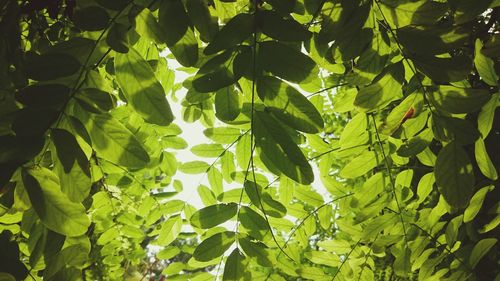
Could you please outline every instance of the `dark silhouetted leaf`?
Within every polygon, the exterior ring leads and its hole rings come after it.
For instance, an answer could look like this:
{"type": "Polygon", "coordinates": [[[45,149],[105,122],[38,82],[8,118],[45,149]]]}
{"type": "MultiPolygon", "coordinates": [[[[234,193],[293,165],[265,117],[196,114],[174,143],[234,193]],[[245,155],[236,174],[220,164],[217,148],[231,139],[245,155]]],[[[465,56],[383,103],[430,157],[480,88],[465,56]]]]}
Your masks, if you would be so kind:
{"type": "Polygon", "coordinates": [[[451,142],[442,148],[437,157],[434,174],[435,172],[436,183],[442,195],[449,204],[454,207],[462,208],[466,207],[471,197],[474,190],[474,177],[472,169],[472,165],[464,149],[456,142],[451,142]]]}
{"type": "Polygon", "coordinates": [[[258,146],[281,172],[290,178],[302,184],[308,184],[312,182],[314,178],[312,169],[304,155],[285,130],[273,116],[266,112],[256,111],[255,116],[254,133],[256,137],[256,142],[258,146]]]}

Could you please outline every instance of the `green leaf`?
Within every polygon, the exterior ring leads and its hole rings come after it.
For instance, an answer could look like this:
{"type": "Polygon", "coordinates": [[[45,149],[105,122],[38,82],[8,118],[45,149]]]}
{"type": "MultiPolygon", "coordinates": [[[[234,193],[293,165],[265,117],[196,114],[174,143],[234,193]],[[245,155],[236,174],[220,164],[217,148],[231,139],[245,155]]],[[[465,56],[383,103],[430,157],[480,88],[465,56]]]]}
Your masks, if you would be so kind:
{"type": "Polygon", "coordinates": [[[261,201],[264,209],[267,215],[272,217],[281,218],[285,216],[287,211],[286,207],[281,203],[278,201],[273,199],[269,193],[265,192],[264,191],[261,195],[261,201]]]}
{"type": "Polygon", "coordinates": [[[368,119],[366,114],[362,113],[358,113],[349,121],[342,131],[340,136],[339,145],[344,149],[359,146],[367,143],[369,139],[369,135],[367,129],[368,123],[368,119]]]}
{"type": "Polygon", "coordinates": [[[373,151],[365,151],[365,152],[353,159],[341,170],[339,175],[344,178],[355,178],[364,175],[377,166],[379,161],[382,161],[382,159],[378,159],[377,154],[373,151]]]}
{"type": "Polygon", "coordinates": [[[237,118],[240,113],[241,109],[240,102],[240,97],[237,91],[233,87],[229,86],[221,89],[216,92],[215,99],[215,114],[218,119],[222,121],[231,121],[237,118]]]}
{"type": "Polygon", "coordinates": [[[191,66],[195,65],[198,59],[198,44],[189,18],[181,0],[174,0],[172,1],[161,1],[158,14],[159,24],[163,30],[163,34],[165,35],[165,41],[170,50],[180,64],[184,66],[191,66]]]}
{"type": "Polygon", "coordinates": [[[85,209],[82,204],[71,202],[65,194],[61,192],[57,176],[49,170],[45,168],[22,169],[22,180],[36,214],[47,228],[59,233],[70,237],[77,236],[84,234],[90,225],[90,221],[86,214],[85,209]]]}
{"type": "Polygon", "coordinates": [[[169,125],[173,120],[173,115],[162,87],[156,78],[152,69],[136,50],[132,49],[126,54],[117,54],[115,61],[116,78],[128,102],[141,117],[147,122],[159,125],[169,125]]]}
{"type": "MultiPolygon", "coordinates": [[[[288,14],[292,12],[297,2],[296,0],[268,0],[266,2],[272,5],[275,10],[282,14],[288,14]]],[[[307,1],[305,4],[307,5],[307,1]]]]}
{"type": "Polygon", "coordinates": [[[453,247],[457,239],[459,231],[459,229],[462,224],[463,216],[461,215],[451,219],[446,228],[445,234],[446,242],[449,246],[449,247],[453,247]]]}
{"type": "MultiPolygon", "coordinates": [[[[387,117],[385,122],[381,127],[381,132],[387,135],[391,135],[403,124],[407,121],[411,121],[412,118],[415,118],[421,113],[423,105],[423,94],[418,92],[409,95],[394,108],[392,110],[387,117]]],[[[411,136],[405,133],[405,136],[409,137],[411,136]]]]}
{"type": "Polygon", "coordinates": [[[487,8],[494,6],[494,1],[490,0],[480,0],[473,3],[469,1],[463,0],[457,0],[452,2],[453,4],[454,11],[453,15],[455,24],[460,24],[465,23],[472,20],[477,16],[485,12],[487,8]]]}
{"type": "Polygon", "coordinates": [[[157,43],[160,43],[164,41],[164,36],[160,27],[155,17],[149,9],[143,9],[136,17],[136,24],[135,29],[137,33],[141,35],[141,37],[146,38],[157,43]]]}
{"type": "Polygon", "coordinates": [[[479,262],[488,252],[497,242],[497,238],[487,238],[480,240],[474,247],[469,257],[469,264],[471,268],[475,268],[475,267],[479,262]]]}
{"type": "Polygon", "coordinates": [[[426,54],[439,54],[446,53],[463,45],[467,42],[469,35],[469,30],[463,27],[449,26],[443,27],[429,26],[425,27],[419,26],[409,26],[397,30],[397,36],[398,40],[408,52],[426,54]],[[421,44],[421,42],[426,42],[426,44],[421,44]]]}
{"type": "Polygon", "coordinates": [[[256,19],[262,32],[266,35],[274,39],[281,41],[304,41],[310,38],[312,34],[302,25],[296,21],[292,18],[281,18],[283,17],[274,11],[262,10],[256,14],[256,19]]]}
{"type": "Polygon", "coordinates": [[[21,136],[40,136],[44,135],[47,130],[53,123],[57,119],[60,114],[58,111],[52,110],[48,108],[40,107],[25,107],[16,112],[14,121],[12,122],[11,129],[16,135],[21,136]]]}
{"type": "Polygon", "coordinates": [[[363,206],[367,205],[373,201],[374,199],[378,198],[379,194],[384,191],[386,186],[388,183],[387,179],[384,177],[383,173],[379,172],[367,179],[364,183],[362,187],[362,192],[358,192],[355,197],[358,201],[359,206],[363,206]]]}
{"type": "Polygon", "coordinates": [[[249,235],[258,239],[263,240],[266,235],[269,231],[269,226],[265,218],[261,215],[249,207],[245,206],[242,206],[238,215],[238,218],[241,224],[247,231],[249,235]]]}
{"type": "Polygon", "coordinates": [[[246,271],[245,256],[240,252],[238,248],[235,248],[228,257],[224,266],[224,271],[222,281],[233,281],[246,280],[245,278],[250,278],[250,276],[247,276],[246,271]]]}
{"type": "Polygon", "coordinates": [[[250,257],[256,258],[256,263],[264,267],[272,267],[274,263],[273,262],[272,255],[267,251],[267,247],[263,243],[251,241],[249,237],[243,237],[238,239],[239,244],[244,253],[250,257]]]}
{"type": "Polygon", "coordinates": [[[407,157],[414,156],[420,153],[426,149],[429,145],[433,139],[434,135],[431,129],[427,128],[419,134],[405,142],[397,151],[398,156],[407,157]]]}
{"type": "Polygon", "coordinates": [[[162,139],[162,143],[164,146],[164,148],[180,149],[184,149],[188,147],[188,143],[182,138],[177,136],[168,136],[162,139]]]}
{"type": "Polygon", "coordinates": [[[94,113],[104,113],[109,111],[115,107],[116,102],[115,97],[104,91],[94,88],[85,88],[77,92],[75,98],[82,102],[78,103],[87,110],[94,113]]]}
{"type": "Polygon", "coordinates": [[[48,107],[54,109],[60,109],[63,104],[69,99],[70,95],[70,90],[67,86],[59,84],[41,84],[37,83],[28,86],[20,90],[16,95],[16,100],[25,105],[35,107],[48,107]]]}
{"type": "Polygon", "coordinates": [[[498,76],[495,69],[494,65],[494,61],[489,58],[485,56],[480,52],[483,47],[483,45],[480,39],[476,39],[475,44],[474,63],[477,70],[484,82],[491,86],[498,86],[498,76]]]}
{"type": "Polygon", "coordinates": [[[219,257],[223,255],[235,241],[235,232],[225,231],[213,235],[201,242],[196,248],[192,256],[197,260],[203,262],[207,262],[219,257]]]}
{"type": "Polygon", "coordinates": [[[178,248],[180,247],[173,246],[169,246],[165,248],[157,253],[156,256],[159,259],[168,260],[166,259],[171,259],[180,253],[182,251],[178,248]]]}
{"type": "Polygon", "coordinates": [[[173,242],[177,238],[181,231],[183,223],[182,224],[182,219],[179,215],[175,215],[173,216],[172,216],[164,222],[162,224],[160,231],[160,233],[155,243],[156,244],[160,246],[167,246],[173,242]]]}
{"type": "Polygon", "coordinates": [[[221,158],[221,170],[223,178],[227,183],[230,183],[234,180],[231,176],[232,173],[236,171],[236,169],[234,159],[234,154],[230,151],[226,151],[221,158]]]}
{"type": "MultiPolygon", "coordinates": [[[[383,70],[387,63],[391,50],[389,45],[390,41],[387,36],[385,32],[378,32],[374,30],[374,35],[372,40],[369,46],[361,53],[354,69],[353,70],[353,74],[355,74],[353,84],[367,84],[371,83],[374,78],[383,70]]],[[[353,54],[357,56],[357,53],[353,54]]]]}
{"type": "Polygon", "coordinates": [[[136,137],[122,124],[107,114],[93,115],[95,114],[89,114],[87,120],[81,120],[87,130],[92,141],[92,146],[95,150],[98,156],[122,166],[135,169],[144,167],[149,163],[150,159],[148,154],[136,137]]]}
{"type": "Polygon", "coordinates": [[[210,165],[203,161],[200,161],[196,160],[194,161],[186,162],[182,164],[178,167],[178,170],[186,174],[196,174],[205,173],[209,169],[210,165]]]}
{"type": "Polygon", "coordinates": [[[190,223],[195,227],[206,229],[214,227],[227,221],[236,215],[238,209],[238,205],[234,203],[227,204],[219,204],[206,207],[199,210],[191,216],[190,223]]]}
{"type": "Polygon", "coordinates": [[[466,223],[472,221],[476,216],[479,212],[483,204],[485,198],[488,192],[492,191],[495,187],[493,185],[489,185],[480,189],[480,190],[476,192],[470,201],[469,206],[465,209],[464,213],[463,220],[466,223]]]}
{"type": "Polygon", "coordinates": [[[441,149],[437,157],[434,174],[435,172],[436,183],[445,200],[453,207],[462,208],[466,207],[473,192],[475,179],[473,174],[472,165],[464,149],[456,142],[451,142],[441,149]]]}
{"type": "Polygon", "coordinates": [[[79,61],[81,65],[91,66],[96,64],[101,58],[108,49],[105,43],[101,41],[99,42],[88,38],[78,37],[73,37],[65,41],[61,41],[50,47],[47,51],[47,53],[61,54],[61,53],[69,55],[73,57],[79,61]]]}
{"type": "Polygon", "coordinates": [[[217,196],[217,200],[224,203],[239,203],[241,197],[241,203],[249,203],[250,199],[248,197],[244,192],[242,196],[242,194],[243,188],[234,188],[236,189],[232,189],[223,192],[217,196]]]}
{"type": "Polygon", "coordinates": [[[336,255],[335,254],[323,251],[309,251],[304,253],[304,256],[313,263],[320,265],[324,265],[332,267],[338,267],[341,263],[340,258],[336,255]]]}
{"type": "Polygon", "coordinates": [[[469,57],[464,55],[459,55],[451,57],[437,57],[426,54],[424,55],[415,55],[411,58],[418,70],[419,70],[434,81],[443,82],[456,82],[467,78],[467,77],[471,71],[472,63],[469,57]]]}
{"type": "Polygon", "coordinates": [[[246,180],[244,184],[245,192],[248,196],[252,202],[261,212],[264,207],[265,214],[272,217],[281,218],[286,215],[286,207],[278,201],[274,200],[268,192],[262,191],[262,187],[252,181],[246,180]]]}
{"type": "Polygon", "coordinates": [[[76,73],[81,67],[80,62],[73,57],[69,55],[60,53],[50,53],[41,55],[35,54],[31,54],[27,58],[26,66],[25,70],[26,72],[26,76],[31,79],[41,81],[53,80],[59,78],[69,76],[76,73]]]}
{"type": "Polygon", "coordinates": [[[212,17],[210,13],[207,1],[201,0],[187,0],[186,5],[187,11],[191,20],[191,21],[200,34],[201,39],[206,42],[210,42],[215,36],[219,28],[216,17],[212,17]]]}
{"type": "Polygon", "coordinates": [[[428,173],[421,177],[421,178],[418,184],[417,189],[418,200],[417,203],[421,203],[425,201],[428,197],[428,195],[432,192],[434,183],[435,183],[435,178],[434,173],[428,173]]]}
{"type": "Polygon", "coordinates": [[[399,276],[403,277],[407,277],[410,272],[411,272],[411,260],[410,262],[411,250],[404,243],[400,243],[395,245],[391,248],[391,249],[395,258],[394,265],[393,263],[394,268],[394,272],[399,276]]]}
{"type": "Polygon", "coordinates": [[[74,24],[79,28],[86,31],[97,31],[105,29],[107,27],[109,20],[109,16],[107,12],[103,8],[96,6],[88,6],[83,8],[74,10],[73,18],[74,24]]]}
{"type": "Polygon", "coordinates": [[[217,91],[229,86],[236,82],[241,77],[242,73],[239,73],[235,65],[237,52],[230,51],[226,51],[208,60],[198,71],[192,83],[195,90],[201,93],[207,93],[217,91]]]}
{"type": "Polygon", "coordinates": [[[255,111],[254,128],[254,132],[256,139],[256,144],[268,158],[283,174],[299,183],[305,184],[309,184],[313,181],[314,177],[311,167],[302,152],[285,130],[272,115],[266,112],[255,111]]]}
{"type": "Polygon", "coordinates": [[[431,2],[423,0],[415,1],[382,0],[381,3],[381,8],[382,12],[393,26],[400,27],[406,26],[411,24],[416,25],[426,25],[435,24],[439,19],[445,15],[449,8],[447,3],[435,2],[431,2]]]}
{"type": "Polygon", "coordinates": [[[237,162],[241,169],[245,169],[248,167],[250,159],[252,147],[251,142],[251,138],[249,134],[246,134],[241,137],[238,141],[236,145],[236,151],[235,149],[236,158],[237,162]]]}
{"type": "Polygon", "coordinates": [[[362,112],[371,112],[385,107],[394,100],[402,98],[401,83],[402,64],[396,64],[391,66],[390,66],[380,75],[375,80],[371,85],[360,89],[353,104],[362,112]]]}
{"type": "Polygon", "coordinates": [[[218,195],[223,192],[223,180],[221,172],[216,168],[212,166],[208,171],[207,173],[207,177],[210,184],[211,189],[213,190],[216,195],[218,195]]]}
{"type": "Polygon", "coordinates": [[[213,205],[217,204],[217,200],[215,196],[213,191],[211,189],[204,185],[200,185],[197,189],[199,196],[205,206],[213,205]]]}
{"type": "Polygon", "coordinates": [[[482,173],[488,178],[492,180],[497,180],[498,176],[495,165],[493,163],[490,158],[486,149],[486,146],[483,139],[480,137],[475,143],[475,157],[479,168],[482,173]]]}
{"type": "Polygon", "coordinates": [[[438,109],[451,113],[466,113],[478,111],[491,97],[487,90],[483,89],[460,88],[458,87],[442,85],[444,86],[439,86],[437,90],[429,92],[427,96],[430,100],[438,109]]]}
{"type": "Polygon", "coordinates": [[[211,158],[216,157],[220,157],[222,153],[226,152],[225,151],[224,147],[220,144],[199,144],[197,145],[196,145],[191,148],[191,152],[195,155],[201,157],[207,157],[211,158]]]}
{"type": "Polygon", "coordinates": [[[109,46],[110,48],[119,53],[126,53],[129,51],[129,47],[128,28],[129,27],[124,24],[118,23],[114,23],[109,30],[106,37],[106,42],[109,46]]]}
{"type": "Polygon", "coordinates": [[[269,72],[274,75],[289,81],[297,83],[304,83],[312,80],[318,76],[318,68],[315,62],[310,58],[298,50],[281,43],[274,41],[264,41],[259,44],[257,63],[264,70],[269,72]]]}
{"type": "Polygon", "coordinates": [[[26,137],[20,136],[8,135],[0,136],[0,163],[4,164],[9,163],[23,163],[31,159],[35,156],[42,150],[44,143],[43,138],[26,137]]]}
{"type": "Polygon", "coordinates": [[[61,189],[73,202],[82,202],[89,194],[91,186],[90,167],[88,159],[80,147],[76,139],[72,134],[65,130],[57,129],[51,129],[51,138],[56,149],[57,161],[55,161],[55,170],[59,178],[61,189]]]}
{"type": "Polygon", "coordinates": [[[476,128],[468,120],[452,117],[447,117],[434,114],[432,116],[432,130],[436,139],[443,141],[449,141],[454,140],[461,144],[472,144],[479,138],[479,134],[476,128]]]}
{"type": "Polygon", "coordinates": [[[208,128],[203,131],[204,135],[208,138],[215,142],[223,144],[229,144],[233,142],[241,136],[242,134],[240,129],[229,127],[214,127],[212,128],[208,128]]]}
{"type": "Polygon", "coordinates": [[[500,93],[495,93],[488,102],[484,105],[479,113],[477,122],[479,131],[484,140],[487,137],[491,130],[493,123],[495,112],[497,107],[500,106],[500,93]]]}
{"type": "Polygon", "coordinates": [[[264,103],[275,116],[289,126],[300,131],[313,134],[314,133],[318,133],[324,126],[322,117],[314,105],[310,101],[294,88],[279,79],[269,76],[263,76],[258,79],[257,84],[257,93],[264,103]]]}
{"type": "Polygon", "coordinates": [[[220,31],[216,33],[214,38],[206,48],[205,47],[204,54],[209,55],[214,54],[218,52],[235,46],[241,43],[251,35],[253,31],[253,15],[244,13],[240,13],[235,16],[222,27],[220,31]]]}
{"type": "Polygon", "coordinates": [[[311,188],[307,186],[300,186],[294,190],[294,197],[312,206],[317,207],[321,206],[324,202],[323,198],[318,192],[311,188]]]}
{"type": "Polygon", "coordinates": [[[58,277],[60,277],[61,271],[64,271],[65,267],[70,265],[81,267],[85,262],[88,258],[88,251],[80,244],[75,244],[77,245],[72,245],[65,248],[51,257],[46,257],[46,261],[45,261],[47,265],[44,271],[43,278],[47,280],[57,280],[58,277]]]}

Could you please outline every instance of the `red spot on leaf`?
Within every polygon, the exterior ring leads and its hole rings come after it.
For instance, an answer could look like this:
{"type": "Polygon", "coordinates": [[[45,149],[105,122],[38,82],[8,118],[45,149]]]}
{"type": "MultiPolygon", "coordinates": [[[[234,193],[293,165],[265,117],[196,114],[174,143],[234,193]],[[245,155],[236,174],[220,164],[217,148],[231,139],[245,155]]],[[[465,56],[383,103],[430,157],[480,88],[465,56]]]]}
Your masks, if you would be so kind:
{"type": "Polygon", "coordinates": [[[412,118],[415,112],[415,110],[412,106],[405,114],[402,119],[401,124],[402,124],[408,119],[412,118]]]}

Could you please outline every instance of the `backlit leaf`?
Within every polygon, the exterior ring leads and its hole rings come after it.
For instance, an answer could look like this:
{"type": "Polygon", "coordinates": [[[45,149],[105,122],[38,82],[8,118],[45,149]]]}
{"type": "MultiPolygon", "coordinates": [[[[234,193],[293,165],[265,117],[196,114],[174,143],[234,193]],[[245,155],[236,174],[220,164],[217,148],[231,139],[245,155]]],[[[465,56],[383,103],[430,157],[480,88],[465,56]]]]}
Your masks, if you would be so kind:
{"type": "Polygon", "coordinates": [[[495,187],[491,185],[482,188],[473,195],[475,196],[472,197],[468,206],[465,210],[464,213],[463,221],[466,223],[472,221],[476,216],[479,212],[482,206],[486,196],[488,192],[492,191],[495,187]]]}
{"type": "Polygon", "coordinates": [[[263,76],[258,79],[257,88],[257,93],[264,103],[276,117],[292,128],[308,133],[318,133],[323,127],[323,120],[320,114],[312,103],[305,97],[302,94],[286,83],[276,78],[269,76],[263,76]]]}
{"type": "Polygon", "coordinates": [[[98,156],[106,159],[116,164],[131,168],[141,168],[147,165],[150,159],[148,154],[136,137],[122,124],[107,114],[96,115],[90,114],[86,120],[82,120],[89,134],[92,141],[92,145],[98,156]]]}
{"type": "Polygon", "coordinates": [[[51,132],[51,138],[54,144],[58,158],[55,164],[55,170],[59,178],[61,189],[73,202],[82,202],[89,194],[91,186],[91,179],[90,175],[89,162],[80,147],[75,137],[67,131],[59,129],[53,129],[51,132]]]}
{"type": "Polygon", "coordinates": [[[190,223],[196,227],[205,229],[213,227],[223,223],[235,216],[238,208],[236,203],[230,203],[228,204],[219,204],[206,207],[199,210],[191,216],[190,223]]]}
{"type": "Polygon", "coordinates": [[[126,54],[117,54],[115,61],[115,68],[117,80],[128,102],[134,109],[138,113],[143,117],[146,122],[161,125],[167,125],[172,122],[173,116],[168,102],[162,87],[156,78],[153,71],[147,62],[142,58],[140,54],[133,49],[126,54]]]}
{"type": "Polygon", "coordinates": [[[402,98],[400,77],[401,73],[401,65],[397,64],[389,67],[379,77],[375,79],[375,82],[368,86],[360,89],[353,104],[364,112],[371,112],[377,109],[383,108],[388,105],[391,101],[402,98]]]}
{"type": "Polygon", "coordinates": [[[235,232],[226,231],[224,232],[217,233],[209,237],[200,243],[196,248],[192,256],[198,261],[207,262],[223,255],[235,241],[235,232]]]}
{"type": "Polygon", "coordinates": [[[61,192],[57,176],[49,170],[45,168],[22,169],[23,183],[29,196],[32,206],[42,222],[50,229],[61,234],[72,237],[81,235],[85,233],[90,225],[90,221],[85,212],[85,209],[81,203],[75,203],[69,200],[67,196],[61,192]]]}
{"type": "Polygon", "coordinates": [[[156,244],[160,246],[167,246],[173,242],[178,236],[181,231],[182,227],[182,218],[178,215],[176,215],[169,218],[169,219],[162,223],[162,226],[160,230],[160,233],[155,243],[156,244]]]}
{"type": "Polygon", "coordinates": [[[486,146],[483,139],[482,138],[478,138],[475,143],[475,157],[479,167],[480,171],[487,177],[492,180],[496,180],[498,177],[497,171],[495,166],[491,160],[486,149],[486,146]]]}
{"type": "Polygon", "coordinates": [[[245,257],[236,247],[232,252],[227,259],[224,267],[224,271],[222,280],[226,281],[235,281],[244,280],[246,267],[245,264],[245,257]]]}

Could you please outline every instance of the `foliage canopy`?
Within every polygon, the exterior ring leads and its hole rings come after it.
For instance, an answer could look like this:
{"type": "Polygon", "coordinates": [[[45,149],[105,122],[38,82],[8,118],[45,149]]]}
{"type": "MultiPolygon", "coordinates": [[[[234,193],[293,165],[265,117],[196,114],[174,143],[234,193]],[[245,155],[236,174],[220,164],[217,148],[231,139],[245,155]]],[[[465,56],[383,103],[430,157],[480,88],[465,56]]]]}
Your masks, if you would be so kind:
{"type": "Polygon", "coordinates": [[[159,280],[166,277],[173,280],[498,280],[498,225],[500,221],[498,179],[500,136],[497,108],[500,104],[498,88],[500,34],[498,28],[499,0],[76,0],[20,1],[0,1],[0,214],[0,280],[159,280]],[[174,118],[201,123],[210,142],[190,147],[199,160],[186,162],[176,157],[176,150],[187,148],[191,140],[184,140],[174,118]],[[204,208],[176,198],[183,185],[176,177],[177,172],[202,176],[207,182],[196,187],[204,208]],[[179,116],[171,108],[172,101],[180,103],[183,110],[179,116]],[[182,70],[188,78],[178,84],[174,76],[182,70]]]}

